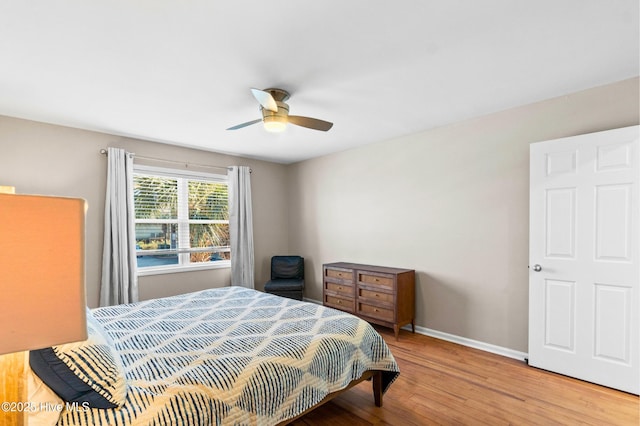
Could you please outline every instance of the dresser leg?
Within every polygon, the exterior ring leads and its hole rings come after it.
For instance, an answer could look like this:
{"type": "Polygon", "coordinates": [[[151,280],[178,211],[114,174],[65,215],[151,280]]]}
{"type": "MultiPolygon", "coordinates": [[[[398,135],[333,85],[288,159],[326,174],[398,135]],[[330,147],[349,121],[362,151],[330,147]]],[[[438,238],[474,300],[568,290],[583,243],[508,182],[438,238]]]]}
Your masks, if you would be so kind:
{"type": "Polygon", "coordinates": [[[400,328],[397,324],[392,327],[394,328],[395,340],[398,341],[399,339],[399,334],[400,328]]]}
{"type": "Polygon", "coordinates": [[[412,318],[411,322],[412,332],[413,333],[415,334],[415,320],[412,318]]]}

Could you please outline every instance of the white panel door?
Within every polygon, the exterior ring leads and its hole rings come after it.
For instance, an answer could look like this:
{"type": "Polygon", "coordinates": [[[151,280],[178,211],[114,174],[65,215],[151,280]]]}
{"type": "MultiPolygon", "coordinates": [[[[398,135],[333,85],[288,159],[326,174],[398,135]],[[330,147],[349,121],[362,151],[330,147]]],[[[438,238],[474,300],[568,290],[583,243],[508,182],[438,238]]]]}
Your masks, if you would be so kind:
{"type": "Polygon", "coordinates": [[[529,365],[541,368],[636,394],[640,392],[640,370],[639,366],[640,302],[640,170],[639,125],[626,128],[536,143],[530,145],[530,271],[529,294],[529,365]]]}

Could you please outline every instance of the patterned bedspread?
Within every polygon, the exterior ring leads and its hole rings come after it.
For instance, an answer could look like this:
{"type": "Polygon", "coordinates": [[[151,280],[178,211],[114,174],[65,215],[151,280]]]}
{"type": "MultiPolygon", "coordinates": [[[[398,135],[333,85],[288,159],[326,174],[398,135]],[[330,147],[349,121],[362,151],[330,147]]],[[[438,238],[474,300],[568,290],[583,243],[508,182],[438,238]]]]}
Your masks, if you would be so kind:
{"type": "Polygon", "coordinates": [[[295,301],[239,287],[226,287],[166,298],[93,310],[93,314],[113,339],[125,366],[128,389],[125,406],[113,409],[62,410],[59,425],[273,425],[296,416],[321,401],[327,394],[344,388],[367,370],[383,370],[383,390],[395,379],[399,370],[391,353],[381,337],[369,324],[353,316],[315,304],[295,301]]]}

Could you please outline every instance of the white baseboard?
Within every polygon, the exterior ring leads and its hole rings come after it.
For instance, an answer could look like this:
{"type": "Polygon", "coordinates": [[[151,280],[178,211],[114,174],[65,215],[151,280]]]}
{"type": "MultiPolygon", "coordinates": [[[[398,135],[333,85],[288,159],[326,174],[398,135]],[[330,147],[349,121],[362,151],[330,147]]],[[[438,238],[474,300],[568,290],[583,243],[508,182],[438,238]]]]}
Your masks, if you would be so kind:
{"type": "MultiPolygon", "coordinates": [[[[529,357],[527,353],[522,352],[499,346],[471,339],[443,332],[419,326],[415,327],[417,333],[466,346],[503,356],[523,361],[529,357]]],[[[411,326],[406,326],[401,329],[411,330],[411,326]]]]}
{"type": "MultiPolygon", "coordinates": [[[[466,346],[503,356],[523,361],[528,358],[528,354],[526,353],[483,342],[455,335],[427,328],[416,325],[415,329],[417,333],[466,346]]],[[[312,299],[304,298],[305,301],[317,304],[322,304],[322,302],[312,299]]],[[[411,326],[409,325],[402,328],[402,329],[411,331],[411,326]]]]}

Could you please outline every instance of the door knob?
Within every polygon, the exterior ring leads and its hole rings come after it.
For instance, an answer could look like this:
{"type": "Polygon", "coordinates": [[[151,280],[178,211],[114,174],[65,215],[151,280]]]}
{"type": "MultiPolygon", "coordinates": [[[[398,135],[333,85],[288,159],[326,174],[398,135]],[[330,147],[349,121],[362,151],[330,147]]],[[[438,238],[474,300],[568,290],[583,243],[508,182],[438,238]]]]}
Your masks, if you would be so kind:
{"type": "Polygon", "coordinates": [[[532,270],[536,272],[540,272],[542,270],[542,266],[538,264],[534,264],[536,265],[533,265],[532,270]]]}

